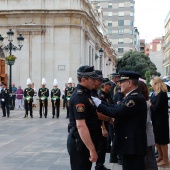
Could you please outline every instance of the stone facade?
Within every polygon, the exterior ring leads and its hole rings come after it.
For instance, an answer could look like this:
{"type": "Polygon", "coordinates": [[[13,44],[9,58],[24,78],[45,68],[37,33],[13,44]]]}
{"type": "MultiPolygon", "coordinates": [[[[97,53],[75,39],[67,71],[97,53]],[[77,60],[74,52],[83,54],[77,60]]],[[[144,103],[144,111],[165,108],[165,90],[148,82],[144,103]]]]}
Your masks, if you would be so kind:
{"type": "MultiPolygon", "coordinates": [[[[103,72],[105,77],[115,69],[115,54],[107,37],[102,18],[98,12],[94,11],[88,0],[4,0],[0,2],[0,33],[4,38],[4,44],[8,44],[6,33],[11,28],[15,34],[13,43],[16,45],[17,34],[22,34],[25,39],[24,41],[24,45],[21,51],[12,52],[18,57],[15,63],[12,67],[12,82],[25,88],[27,78],[31,78],[37,88],[41,87],[41,81],[44,76],[47,82],[47,87],[51,89],[53,86],[53,81],[55,77],[58,80],[60,88],[63,88],[65,83],[67,83],[69,77],[72,77],[75,83],[77,83],[76,71],[80,65],[94,65],[96,69],[101,69],[103,72]],[[100,57],[98,52],[101,47],[104,51],[104,56],[100,57]],[[109,60],[112,64],[107,64],[109,60]]],[[[6,71],[8,74],[8,69],[6,64],[6,71]]],[[[4,55],[8,55],[6,51],[4,55]]]]}

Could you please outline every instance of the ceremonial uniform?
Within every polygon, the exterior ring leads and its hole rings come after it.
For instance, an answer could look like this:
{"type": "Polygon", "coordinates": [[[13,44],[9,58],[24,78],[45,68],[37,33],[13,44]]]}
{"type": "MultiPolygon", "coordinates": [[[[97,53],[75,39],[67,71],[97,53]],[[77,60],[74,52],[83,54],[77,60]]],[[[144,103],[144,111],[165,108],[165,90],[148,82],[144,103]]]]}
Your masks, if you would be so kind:
{"type": "MultiPolygon", "coordinates": [[[[72,95],[72,93],[73,93],[75,88],[73,87],[67,86],[69,87],[66,87],[65,91],[66,105],[67,110],[67,114],[66,118],[69,118],[69,105],[70,99],[72,95]]],[[[72,84],[73,80],[72,82],[72,78],[70,78],[69,77],[68,84],[72,84]]]]}
{"type": "Polygon", "coordinates": [[[61,92],[59,88],[57,88],[58,84],[58,82],[55,78],[53,85],[54,85],[54,87],[51,91],[51,95],[52,109],[52,113],[53,117],[51,118],[54,118],[55,114],[55,107],[57,110],[56,117],[59,118],[60,106],[60,100],[61,92]]]}
{"type": "MultiPolygon", "coordinates": [[[[99,139],[100,127],[96,110],[96,108],[91,98],[91,90],[80,84],[78,84],[74,91],[70,100],[70,105],[69,109],[70,111],[70,115],[69,119],[70,121],[69,126],[69,130],[70,132],[68,136],[67,144],[68,150],[70,157],[71,170],[90,170],[92,165],[92,163],[89,159],[90,155],[90,153],[88,149],[81,138],[79,134],[79,132],[77,128],[77,121],[84,120],[85,120],[86,125],[88,130],[90,134],[89,138],[90,142],[92,139],[93,145],[95,145],[96,146],[99,139]]],[[[78,75],[80,74],[81,76],[81,71],[82,69],[84,73],[83,75],[91,76],[95,77],[93,79],[98,76],[93,72],[93,67],[87,66],[81,66],[78,71],[78,75]]],[[[86,133],[83,134],[86,135],[86,133]]]]}
{"type": "MultiPolygon", "coordinates": [[[[27,87],[29,88],[24,89],[24,100],[25,110],[26,112],[24,118],[28,117],[28,110],[30,110],[30,114],[31,118],[33,118],[32,105],[34,93],[34,91],[31,87],[31,82],[30,85],[30,86],[27,87]]],[[[26,80],[29,81],[29,80],[30,79],[26,80]]],[[[28,85],[29,85],[28,83],[27,86],[28,85]]]]}
{"type": "Polygon", "coordinates": [[[3,85],[3,87],[1,91],[1,108],[2,106],[3,116],[1,117],[6,117],[6,113],[7,113],[7,117],[11,116],[10,115],[9,104],[9,89],[6,88],[6,85],[3,85]]]}
{"type": "MultiPolygon", "coordinates": [[[[139,93],[138,94],[138,90],[134,88],[134,89],[126,93],[126,97],[125,98],[119,105],[115,106],[106,106],[109,105],[105,103],[101,104],[100,105],[99,99],[93,99],[93,100],[98,107],[98,111],[105,113],[106,113],[110,116],[116,118],[114,125],[118,143],[118,151],[123,157],[123,170],[145,170],[145,164],[144,160],[146,152],[147,145],[146,134],[146,127],[147,111],[147,107],[145,99],[143,95],[139,93]]],[[[134,79],[138,80],[139,76],[137,73],[128,71],[124,71],[120,72],[121,77],[120,80],[121,86],[121,90],[126,90],[130,87],[128,83],[132,84],[132,80],[134,79]]],[[[131,87],[136,87],[135,85],[133,86],[131,84],[131,87]]]]}

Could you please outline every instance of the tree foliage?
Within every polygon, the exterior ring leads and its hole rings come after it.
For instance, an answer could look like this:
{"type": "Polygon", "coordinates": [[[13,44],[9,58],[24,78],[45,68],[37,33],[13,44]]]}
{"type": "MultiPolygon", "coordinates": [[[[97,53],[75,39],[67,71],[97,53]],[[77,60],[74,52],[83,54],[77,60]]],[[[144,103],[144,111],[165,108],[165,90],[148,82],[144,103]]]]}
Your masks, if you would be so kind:
{"type": "Polygon", "coordinates": [[[117,69],[118,71],[122,70],[126,70],[138,72],[140,75],[141,73],[142,78],[145,79],[145,75],[146,71],[149,71],[151,76],[155,75],[156,76],[160,76],[160,74],[161,73],[157,72],[157,69],[154,63],[152,63],[149,57],[140,52],[132,51],[128,51],[130,52],[125,53],[123,57],[119,59],[118,60],[117,65],[117,69]]]}

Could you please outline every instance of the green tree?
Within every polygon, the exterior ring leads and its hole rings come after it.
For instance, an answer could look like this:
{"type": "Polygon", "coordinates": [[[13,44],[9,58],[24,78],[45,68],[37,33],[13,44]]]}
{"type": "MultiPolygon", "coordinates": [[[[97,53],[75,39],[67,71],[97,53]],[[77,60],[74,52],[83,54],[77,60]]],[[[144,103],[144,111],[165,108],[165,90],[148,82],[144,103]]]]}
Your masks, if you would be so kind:
{"type": "Polygon", "coordinates": [[[132,51],[128,51],[130,52],[125,53],[122,58],[118,59],[117,66],[117,71],[124,70],[129,70],[137,72],[140,74],[141,74],[141,78],[145,79],[145,75],[146,71],[149,71],[151,76],[155,75],[156,76],[160,76],[160,74],[161,73],[157,72],[157,69],[154,63],[152,63],[149,57],[140,52],[132,51]]]}

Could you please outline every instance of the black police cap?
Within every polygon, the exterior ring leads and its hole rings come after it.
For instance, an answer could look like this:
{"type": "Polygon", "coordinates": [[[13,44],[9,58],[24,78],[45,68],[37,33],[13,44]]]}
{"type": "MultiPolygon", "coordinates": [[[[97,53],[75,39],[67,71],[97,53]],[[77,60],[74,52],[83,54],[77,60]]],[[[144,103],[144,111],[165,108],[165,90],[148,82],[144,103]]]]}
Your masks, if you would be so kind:
{"type": "Polygon", "coordinates": [[[138,73],[133,71],[121,71],[119,72],[120,76],[120,79],[117,81],[120,81],[132,79],[137,79],[138,81],[139,77],[140,77],[142,76],[138,73]]]}
{"type": "Polygon", "coordinates": [[[103,75],[101,70],[95,70],[95,72],[98,76],[99,79],[103,80],[103,75]]]}
{"type": "Polygon", "coordinates": [[[119,73],[112,73],[111,75],[112,79],[114,77],[120,77],[119,73]]]}
{"type": "Polygon", "coordinates": [[[94,66],[82,66],[77,70],[77,74],[81,76],[87,76],[93,78],[98,78],[98,75],[95,73],[94,66]]]}
{"type": "Polygon", "coordinates": [[[110,84],[111,86],[111,81],[107,78],[103,78],[103,80],[101,85],[103,85],[110,84]]]}

